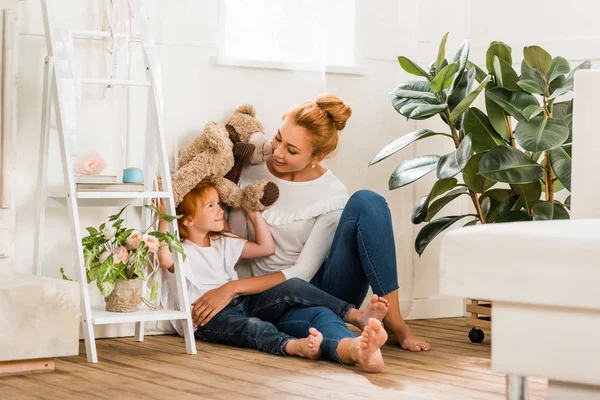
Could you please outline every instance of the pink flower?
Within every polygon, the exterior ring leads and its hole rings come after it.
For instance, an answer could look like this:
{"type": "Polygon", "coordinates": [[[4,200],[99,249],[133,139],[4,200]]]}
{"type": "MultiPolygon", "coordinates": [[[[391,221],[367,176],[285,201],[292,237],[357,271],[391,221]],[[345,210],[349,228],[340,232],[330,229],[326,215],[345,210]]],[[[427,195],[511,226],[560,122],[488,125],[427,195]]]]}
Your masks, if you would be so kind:
{"type": "Polygon", "coordinates": [[[152,236],[145,234],[143,236],[143,241],[145,242],[146,246],[150,252],[155,253],[156,253],[159,247],[159,243],[158,239],[153,236],[152,236]]]}
{"type": "Polygon", "coordinates": [[[74,168],[75,173],[79,174],[92,175],[96,175],[100,173],[105,169],[106,163],[98,153],[94,152],[88,152],[81,156],[75,161],[74,168]]]}
{"type": "Polygon", "coordinates": [[[112,254],[113,256],[113,265],[121,263],[127,264],[129,259],[129,253],[127,249],[122,246],[109,250],[105,251],[100,257],[99,261],[102,263],[112,254]]]}
{"type": "Polygon", "coordinates": [[[141,242],[143,237],[142,233],[136,230],[134,230],[126,240],[126,244],[128,249],[130,250],[134,250],[138,247],[141,242]]]}

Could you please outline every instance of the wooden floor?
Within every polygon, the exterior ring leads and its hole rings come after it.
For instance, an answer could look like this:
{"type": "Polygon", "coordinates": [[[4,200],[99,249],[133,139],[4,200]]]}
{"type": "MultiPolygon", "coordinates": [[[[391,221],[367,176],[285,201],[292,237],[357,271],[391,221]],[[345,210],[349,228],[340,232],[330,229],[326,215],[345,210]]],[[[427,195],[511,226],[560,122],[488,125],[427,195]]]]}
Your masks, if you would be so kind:
{"type": "MultiPolygon", "coordinates": [[[[335,399],[503,399],[505,395],[504,377],[490,372],[490,340],[488,331],[483,344],[471,344],[467,337],[468,330],[463,319],[439,319],[409,322],[412,329],[431,343],[434,349],[427,353],[412,353],[388,346],[384,346],[385,372],[378,374],[364,374],[354,367],[347,367],[324,361],[314,361],[268,355],[257,351],[209,344],[197,341],[198,355],[192,356],[185,354],[183,339],[177,336],[149,336],[142,342],[136,342],[131,338],[97,340],[99,364],[86,363],[85,346],[81,342],[81,356],[56,359],[56,372],[15,377],[0,378],[0,400],[25,399],[170,399],[335,399]]],[[[545,399],[547,387],[546,380],[529,379],[529,399],[545,399]]]]}

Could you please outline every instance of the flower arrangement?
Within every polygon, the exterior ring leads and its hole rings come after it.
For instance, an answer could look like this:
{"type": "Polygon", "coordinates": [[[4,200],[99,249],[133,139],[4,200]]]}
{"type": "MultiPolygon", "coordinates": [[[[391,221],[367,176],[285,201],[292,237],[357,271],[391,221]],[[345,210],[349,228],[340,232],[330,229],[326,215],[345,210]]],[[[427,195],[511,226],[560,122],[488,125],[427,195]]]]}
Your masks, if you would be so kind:
{"type": "MultiPolygon", "coordinates": [[[[181,215],[173,216],[160,212],[156,207],[149,205],[144,206],[155,212],[155,218],[152,224],[143,232],[133,229],[129,229],[122,226],[123,221],[120,217],[128,205],[120,210],[118,214],[109,216],[108,222],[101,224],[98,228],[92,227],[87,227],[88,236],[84,237],[82,241],[86,275],[88,284],[95,281],[100,292],[105,297],[111,294],[115,288],[117,280],[145,279],[144,271],[148,265],[154,262],[156,254],[160,246],[168,246],[171,252],[177,251],[185,257],[183,246],[176,236],[168,232],[164,233],[150,230],[156,226],[156,221],[161,218],[169,222],[182,217],[181,215]]],[[[155,300],[158,283],[154,281],[149,300],[155,300]]],[[[71,280],[64,273],[64,269],[60,268],[63,279],[71,280]]]]}

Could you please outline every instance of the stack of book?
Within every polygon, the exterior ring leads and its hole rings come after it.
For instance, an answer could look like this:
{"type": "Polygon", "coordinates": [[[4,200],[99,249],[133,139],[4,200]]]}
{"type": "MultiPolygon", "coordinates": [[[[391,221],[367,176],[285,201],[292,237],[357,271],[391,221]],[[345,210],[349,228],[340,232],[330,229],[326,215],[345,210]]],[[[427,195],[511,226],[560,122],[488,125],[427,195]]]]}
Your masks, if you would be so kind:
{"type": "Polygon", "coordinates": [[[117,182],[117,177],[113,175],[78,175],[77,173],[74,177],[76,185],[76,190],[80,192],[98,192],[102,191],[135,192],[143,192],[144,188],[144,184],[121,183],[117,182]]]}

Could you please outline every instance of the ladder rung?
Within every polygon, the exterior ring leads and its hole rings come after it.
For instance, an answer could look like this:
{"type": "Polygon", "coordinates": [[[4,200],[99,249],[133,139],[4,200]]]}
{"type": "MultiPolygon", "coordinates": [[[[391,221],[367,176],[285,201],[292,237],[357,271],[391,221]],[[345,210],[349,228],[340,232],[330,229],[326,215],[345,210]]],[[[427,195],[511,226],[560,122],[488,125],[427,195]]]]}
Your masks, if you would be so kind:
{"type": "MultiPolygon", "coordinates": [[[[111,37],[110,32],[102,31],[80,30],[71,30],[70,32],[73,38],[84,39],[102,39],[111,37]]],[[[127,35],[123,33],[116,33],[115,36],[117,38],[127,38],[127,35]]],[[[128,40],[131,42],[136,42],[140,41],[140,38],[130,37],[128,40]]]]}
{"type": "Polygon", "coordinates": [[[147,87],[151,86],[151,82],[149,81],[120,80],[111,79],[95,78],[84,78],[80,80],[82,84],[92,84],[109,85],[132,86],[136,86],[147,87]]]}

